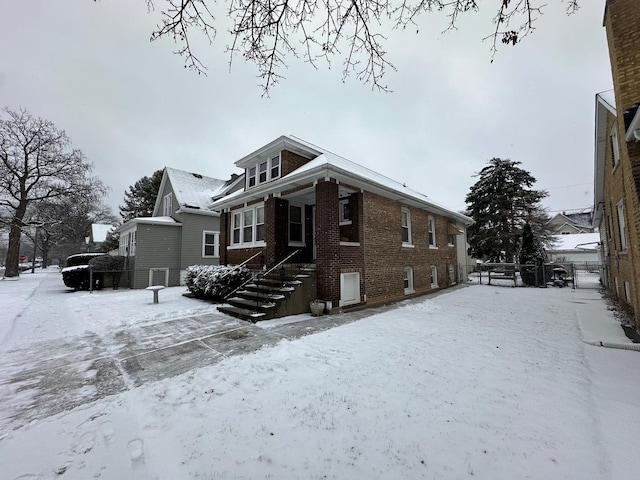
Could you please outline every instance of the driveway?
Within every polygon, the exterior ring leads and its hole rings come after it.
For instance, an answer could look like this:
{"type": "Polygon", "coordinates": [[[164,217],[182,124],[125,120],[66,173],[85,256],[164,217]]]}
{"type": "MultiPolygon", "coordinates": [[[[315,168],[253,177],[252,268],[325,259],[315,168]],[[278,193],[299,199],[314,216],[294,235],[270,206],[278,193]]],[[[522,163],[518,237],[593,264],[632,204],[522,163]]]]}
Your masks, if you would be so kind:
{"type": "MultiPolygon", "coordinates": [[[[0,424],[10,428],[17,428],[28,423],[141,385],[177,375],[201,367],[215,364],[230,356],[247,354],[282,341],[295,339],[363,318],[396,307],[390,306],[315,318],[303,315],[263,323],[253,324],[218,313],[212,304],[209,313],[182,316],[148,324],[136,325],[104,332],[88,331],[78,334],[73,330],[61,337],[17,345],[1,352],[0,393],[4,398],[0,416],[0,424]]],[[[34,303],[43,302],[37,293],[27,296],[35,305],[25,307],[18,317],[38,316],[40,324],[33,327],[33,338],[37,338],[38,329],[47,322],[54,312],[47,313],[47,307],[34,303]]],[[[70,293],[62,291],[56,275],[33,283],[46,296],[89,295],[85,292],[70,293]]],[[[19,320],[14,330],[27,330],[19,320]]],[[[66,311],[60,315],[70,317],[74,312],[66,311]]]]}

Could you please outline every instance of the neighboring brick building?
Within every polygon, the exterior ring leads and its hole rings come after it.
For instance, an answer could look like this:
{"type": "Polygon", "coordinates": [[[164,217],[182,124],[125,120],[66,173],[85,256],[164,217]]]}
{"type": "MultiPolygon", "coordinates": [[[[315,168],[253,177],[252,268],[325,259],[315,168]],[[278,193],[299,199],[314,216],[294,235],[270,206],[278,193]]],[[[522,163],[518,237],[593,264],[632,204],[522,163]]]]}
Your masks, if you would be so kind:
{"type": "Polygon", "coordinates": [[[599,228],[603,245],[602,260],[608,267],[609,275],[603,278],[605,285],[623,302],[629,305],[634,311],[636,328],[640,328],[640,253],[638,249],[640,226],[640,113],[638,107],[640,100],[640,10],[638,0],[607,0],[605,9],[604,24],[606,29],[613,80],[614,91],[596,94],[595,193],[594,225],[599,228]]]}
{"type": "Polygon", "coordinates": [[[294,251],[299,250],[292,262],[315,263],[317,298],[326,302],[330,310],[357,304],[373,304],[424,293],[458,283],[458,271],[466,249],[466,226],[473,222],[470,218],[440,206],[424,195],[364,167],[294,137],[282,136],[236,162],[236,166],[245,170],[245,188],[215,201],[209,208],[221,211],[221,264],[238,264],[256,254],[267,267],[271,267],[294,251]]]}

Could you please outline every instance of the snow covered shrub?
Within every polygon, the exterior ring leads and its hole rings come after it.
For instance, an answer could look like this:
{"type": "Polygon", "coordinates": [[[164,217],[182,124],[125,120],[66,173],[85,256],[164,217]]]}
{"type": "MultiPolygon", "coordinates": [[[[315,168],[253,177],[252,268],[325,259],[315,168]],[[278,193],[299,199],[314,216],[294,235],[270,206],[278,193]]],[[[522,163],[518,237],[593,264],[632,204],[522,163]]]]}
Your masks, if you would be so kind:
{"type": "MultiPolygon", "coordinates": [[[[64,281],[65,286],[79,290],[89,290],[90,284],[90,278],[89,263],[97,258],[107,256],[103,253],[86,253],[84,254],[77,254],[69,256],[66,260],[66,267],[62,269],[63,283],[64,281]]],[[[94,276],[94,283],[98,284],[97,280],[94,276]]]]}
{"type": "Polygon", "coordinates": [[[251,278],[251,271],[245,267],[218,266],[200,265],[195,265],[187,268],[185,280],[187,288],[191,294],[198,298],[211,299],[218,301],[222,301],[225,296],[251,278]]]}

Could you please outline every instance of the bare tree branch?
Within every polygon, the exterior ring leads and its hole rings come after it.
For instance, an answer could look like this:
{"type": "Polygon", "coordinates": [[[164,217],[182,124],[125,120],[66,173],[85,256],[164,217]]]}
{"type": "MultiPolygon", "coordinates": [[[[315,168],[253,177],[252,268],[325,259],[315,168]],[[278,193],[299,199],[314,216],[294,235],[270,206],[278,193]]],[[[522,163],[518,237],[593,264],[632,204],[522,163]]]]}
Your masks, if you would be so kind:
{"type": "MultiPolygon", "coordinates": [[[[256,65],[264,94],[268,95],[271,88],[283,77],[282,70],[287,68],[286,57],[302,58],[316,69],[318,59],[323,58],[331,66],[332,57],[343,55],[343,79],[352,74],[360,81],[387,92],[383,79],[386,70],[394,68],[383,47],[387,38],[382,32],[386,30],[401,29],[416,25],[417,18],[423,13],[440,12],[450,19],[446,30],[455,29],[461,15],[478,12],[481,0],[228,0],[226,14],[233,23],[230,33],[232,40],[226,51],[230,54],[230,68],[236,53],[256,65]]],[[[151,41],[164,37],[172,38],[179,47],[176,53],[184,57],[185,67],[206,74],[206,67],[196,55],[189,38],[192,30],[200,30],[211,45],[216,37],[216,18],[213,14],[212,0],[146,0],[149,9],[154,9],[154,2],[161,4],[162,21],[151,35],[151,41]]],[[[492,61],[500,45],[514,45],[533,32],[535,22],[543,12],[543,0],[494,0],[493,29],[483,40],[491,40],[490,52],[492,61]]],[[[563,0],[567,6],[567,14],[575,13],[579,6],[579,0],[563,0]]],[[[482,0],[483,6],[490,0],[482,0]]]]}

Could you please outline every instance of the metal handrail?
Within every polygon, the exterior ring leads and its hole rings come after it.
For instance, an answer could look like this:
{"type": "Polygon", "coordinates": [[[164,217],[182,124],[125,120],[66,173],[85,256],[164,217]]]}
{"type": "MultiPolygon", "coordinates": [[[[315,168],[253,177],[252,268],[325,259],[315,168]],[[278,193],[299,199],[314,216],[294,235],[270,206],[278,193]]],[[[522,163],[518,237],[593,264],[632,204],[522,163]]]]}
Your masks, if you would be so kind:
{"type": "Polygon", "coordinates": [[[299,249],[294,251],[288,255],[282,260],[265,272],[261,274],[263,275],[261,276],[265,277],[283,264],[287,262],[287,261],[301,251],[299,249]]]}
{"type": "MultiPolygon", "coordinates": [[[[289,256],[280,262],[262,276],[264,279],[268,273],[270,273],[286,262],[290,258],[300,251],[298,249],[289,256]]],[[[300,264],[298,267],[298,271],[303,272],[307,270],[308,266],[314,262],[308,262],[304,265],[300,264]]],[[[276,294],[267,294],[265,301],[269,301],[276,294]]],[[[282,279],[282,285],[284,286],[286,282],[282,279]]],[[[259,289],[259,284],[258,287],[259,289]]]]}
{"type": "Polygon", "coordinates": [[[241,264],[237,265],[233,268],[220,277],[220,279],[224,278],[231,273],[244,266],[250,261],[257,257],[258,256],[263,254],[262,250],[246,260],[241,263],[241,264]]]}
{"type": "MultiPolygon", "coordinates": [[[[301,250],[296,250],[290,254],[272,268],[265,272],[259,274],[264,278],[268,274],[272,272],[276,268],[277,268],[301,250]]],[[[229,298],[239,290],[241,289],[249,283],[256,279],[252,277],[244,282],[239,286],[232,291],[224,297],[225,302],[229,298]]],[[[250,258],[254,258],[257,254],[256,255],[250,258]]],[[[246,261],[242,263],[246,263],[246,261]]],[[[258,252],[261,253],[263,252],[258,252]]]]}

